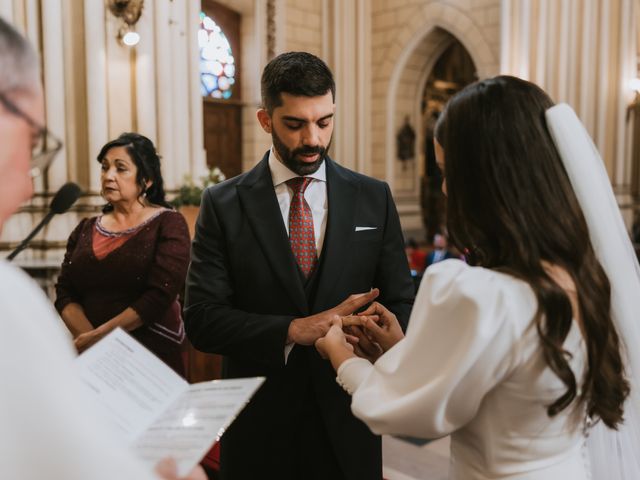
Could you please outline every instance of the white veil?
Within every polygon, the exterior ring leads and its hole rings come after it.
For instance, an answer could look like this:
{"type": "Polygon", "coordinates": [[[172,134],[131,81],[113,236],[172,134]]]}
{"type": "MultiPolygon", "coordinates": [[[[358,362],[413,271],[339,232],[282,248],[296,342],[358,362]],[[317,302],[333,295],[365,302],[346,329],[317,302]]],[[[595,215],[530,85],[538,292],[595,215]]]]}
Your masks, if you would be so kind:
{"type": "Polygon", "coordinates": [[[640,362],[640,268],[621,215],[606,171],[596,148],[587,132],[572,109],[567,104],[559,104],[546,111],[547,125],[563,162],[587,222],[591,241],[598,259],[602,265],[611,283],[612,317],[624,346],[625,367],[632,391],[624,406],[624,424],[616,431],[608,429],[601,421],[592,428],[587,442],[594,480],[640,480],[640,362]]]}

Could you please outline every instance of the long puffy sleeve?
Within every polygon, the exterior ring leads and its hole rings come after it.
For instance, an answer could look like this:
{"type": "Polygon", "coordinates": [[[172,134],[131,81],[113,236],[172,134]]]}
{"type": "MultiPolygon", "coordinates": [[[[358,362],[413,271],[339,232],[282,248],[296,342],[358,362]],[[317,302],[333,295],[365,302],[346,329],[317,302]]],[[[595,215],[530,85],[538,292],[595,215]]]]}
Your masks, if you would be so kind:
{"type": "Polygon", "coordinates": [[[410,318],[406,337],[387,352],[373,365],[363,359],[352,359],[343,363],[338,371],[338,382],[353,396],[352,409],[355,415],[366,423],[376,434],[398,434],[434,438],[446,435],[463,426],[473,418],[486,394],[513,369],[518,359],[517,342],[535,315],[537,304],[534,294],[527,284],[507,275],[476,267],[470,267],[458,260],[449,260],[430,267],[423,280],[410,318]]]}

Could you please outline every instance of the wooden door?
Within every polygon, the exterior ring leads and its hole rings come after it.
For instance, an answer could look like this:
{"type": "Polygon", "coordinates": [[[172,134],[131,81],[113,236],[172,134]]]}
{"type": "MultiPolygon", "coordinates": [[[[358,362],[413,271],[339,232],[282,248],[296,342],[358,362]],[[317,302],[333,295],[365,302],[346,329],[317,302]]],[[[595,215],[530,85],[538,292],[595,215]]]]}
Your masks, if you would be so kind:
{"type": "MultiPolygon", "coordinates": [[[[201,5],[203,12],[213,20],[230,46],[230,54],[233,58],[232,84],[226,94],[231,93],[230,98],[215,98],[211,96],[203,97],[204,139],[208,167],[219,167],[227,178],[240,174],[242,170],[242,111],[241,88],[242,81],[240,31],[241,15],[233,10],[212,0],[202,0],[201,5]]],[[[228,78],[224,78],[225,83],[229,83],[228,78]]],[[[223,76],[227,75],[226,71],[223,76]]]]}
{"type": "Polygon", "coordinates": [[[208,167],[219,167],[228,179],[241,173],[242,169],[241,133],[242,126],[241,115],[241,105],[222,101],[204,100],[204,138],[208,167]]]}

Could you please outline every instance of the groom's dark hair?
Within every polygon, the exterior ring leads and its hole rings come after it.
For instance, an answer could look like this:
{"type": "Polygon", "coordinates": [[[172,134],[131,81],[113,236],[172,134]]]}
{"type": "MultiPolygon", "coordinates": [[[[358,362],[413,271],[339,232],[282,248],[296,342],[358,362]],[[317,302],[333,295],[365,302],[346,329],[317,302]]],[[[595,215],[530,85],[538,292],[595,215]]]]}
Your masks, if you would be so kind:
{"type": "Polygon", "coordinates": [[[262,72],[261,83],[262,107],[271,115],[274,109],[282,104],[281,94],[286,93],[296,96],[316,97],[325,95],[330,91],[335,103],[335,82],[331,71],[321,59],[307,52],[288,52],[277,56],[268,63],[262,72]]]}

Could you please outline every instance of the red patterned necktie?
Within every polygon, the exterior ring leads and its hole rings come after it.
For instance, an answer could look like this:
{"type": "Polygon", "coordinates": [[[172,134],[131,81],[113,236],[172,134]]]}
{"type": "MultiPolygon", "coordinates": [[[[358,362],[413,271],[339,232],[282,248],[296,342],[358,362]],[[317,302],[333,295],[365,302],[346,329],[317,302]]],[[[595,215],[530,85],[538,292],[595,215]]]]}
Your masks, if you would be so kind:
{"type": "Polygon", "coordinates": [[[286,182],[288,186],[292,189],[293,193],[289,214],[289,235],[292,251],[299,266],[306,278],[311,274],[317,261],[317,255],[312,212],[304,197],[304,193],[308,185],[311,183],[312,179],[308,177],[295,177],[286,182]]]}

